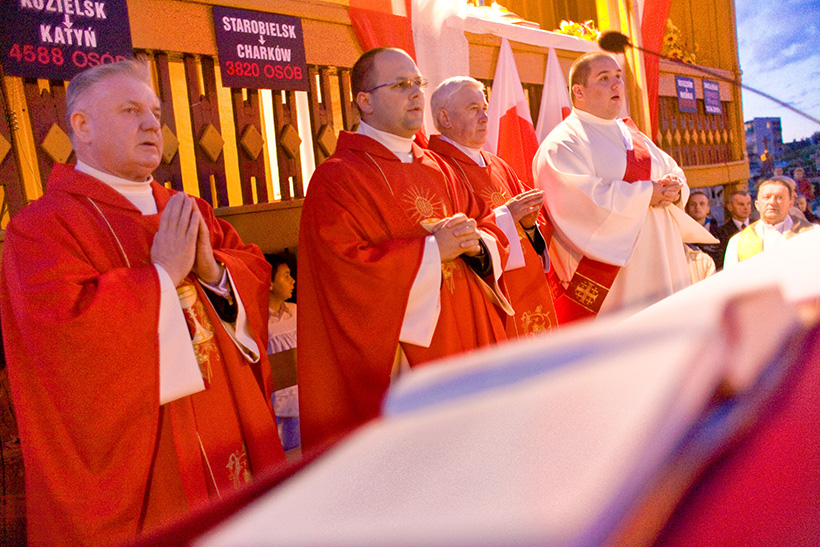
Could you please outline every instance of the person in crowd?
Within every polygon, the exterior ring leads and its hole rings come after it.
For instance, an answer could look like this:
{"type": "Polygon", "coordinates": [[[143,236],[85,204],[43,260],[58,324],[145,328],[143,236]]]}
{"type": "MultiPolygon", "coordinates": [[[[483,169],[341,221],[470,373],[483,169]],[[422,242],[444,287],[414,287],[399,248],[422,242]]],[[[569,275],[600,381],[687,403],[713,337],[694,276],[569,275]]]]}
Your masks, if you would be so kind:
{"type": "Polygon", "coordinates": [[[731,238],[728,242],[724,262],[724,267],[738,263],[766,250],[777,248],[786,241],[804,232],[816,228],[812,224],[804,220],[790,216],[789,212],[794,204],[795,195],[791,179],[787,177],[774,177],[758,183],[756,206],[760,214],[760,220],[754,222],[731,238]]]}
{"type": "Polygon", "coordinates": [[[696,245],[688,243],[685,246],[687,262],[690,276],[690,280],[692,284],[699,282],[716,273],[716,267],[714,259],[708,254],[702,250],[696,245]]]}
{"type": "Polygon", "coordinates": [[[788,215],[794,218],[799,219],[805,221],[807,220],[803,212],[798,208],[796,203],[797,191],[797,184],[792,178],[784,176],[782,175],[776,175],[771,178],[781,178],[790,186],[791,190],[791,194],[795,199],[792,204],[791,208],[789,210],[788,215]]]}
{"type": "Polygon", "coordinates": [[[270,285],[268,295],[268,355],[297,348],[297,304],[288,301],[292,299],[296,282],[292,275],[288,258],[284,253],[264,255],[272,267],[270,285]]]}
{"type": "Polygon", "coordinates": [[[309,186],[301,217],[298,262],[300,297],[298,361],[302,444],[306,448],[333,441],[377,415],[380,403],[393,377],[406,366],[415,366],[446,356],[493,344],[506,338],[502,313],[513,313],[497,283],[507,258],[507,239],[494,222],[491,210],[471,194],[444,160],[412,142],[422,125],[424,81],[411,57],[398,48],[378,48],[364,53],[355,63],[351,75],[352,93],[362,118],[356,133],[341,132],[334,155],[317,167],[309,186]]]}
{"type": "Polygon", "coordinates": [[[806,176],[804,168],[800,167],[796,167],[793,173],[793,178],[797,186],[797,192],[806,197],[809,202],[811,202],[816,198],[815,194],[814,187],[810,180],[806,176]]]}
{"type": "Polygon", "coordinates": [[[618,119],[626,96],[621,69],[614,57],[604,52],[582,55],[574,62],[570,72],[573,111],[541,144],[534,160],[535,185],[544,190],[546,211],[554,230],[550,246],[551,269],[549,276],[560,323],[637,306],[646,306],[691,284],[682,235],[683,226],[689,242],[718,242],[700,225],[682,211],[690,193],[684,174],[671,157],[658,148],[628,120],[618,119]]]}
{"type": "Polygon", "coordinates": [[[732,236],[746,228],[751,223],[752,203],[751,196],[745,191],[740,190],[732,192],[729,196],[726,206],[731,218],[713,232],[720,241],[718,252],[715,258],[715,262],[718,270],[722,269],[727,245],[729,240],[732,236]]]}
{"type": "Polygon", "coordinates": [[[795,199],[795,206],[800,212],[807,221],[817,225],[818,222],[818,218],[812,211],[808,206],[808,202],[807,197],[801,194],[798,194],[795,199]]]}
{"type": "MultiPolygon", "coordinates": [[[[696,190],[691,192],[685,208],[687,214],[701,224],[704,228],[717,237],[715,233],[718,226],[709,216],[711,208],[708,196],[702,191],[696,190]]],[[[687,255],[688,259],[692,258],[691,248],[694,247],[702,251],[712,258],[713,264],[718,260],[719,248],[719,244],[687,244],[690,248],[687,255]]]]}
{"type": "Polygon", "coordinates": [[[481,149],[486,140],[488,119],[484,85],[471,77],[452,77],[441,83],[432,94],[430,101],[436,128],[441,135],[431,135],[428,148],[443,157],[477,197],[494,210],[497,224],[501,227],[510,243],[510,257],[501,280],[516,315],[506,317],[507,336],[512,339],[544,332],[558,325],[545,272],[549,266],[546,243],[537,222],[543,199],[543,191],[528,189],[507,163],[497,156],[481,149]]]}
{"type": "Polygon", "coordinates": [[[269,371],[259,363],[265,351],[266,292],[270,269],[257,247],[244,244],[230,225],[217,219],[207,202],[167,189],[151,178],[163,152],[159,99],[153,89],[147,63],[131,60],[97,66],[74,76],[67,89],[66,113],[77,165],[54,164],[44,195],[14,216],[8,224],[2,258],[0,304],[9,376],[24,456],[28,542],[33,545],[108,545],[154,528],[251,480],[252,476],[285,461],[269,402],[269,371]]]}
{"type": "Polygon", "coordinates": [[[706,229],[712,231],[714,222],[709,216],[710,212],[710,205],[708,196],[700,190],[696,190],[691,192],[685,208],[687,214],[696,220],[706,229]]]}
{"type": "Polygon", "coordinates": [[[294,294],[295,281],[292,276],[288,257],[283,253],[264,255],[272,267],[269,291],[268,340],[267,350],[276,387],[276,381],[281,375],[289,385],[273,392],[272,401],[280,437],[284,450],[291,450],[300,446],[300,438],[298,404],[298,384],[292,383],[296,376],[297,318],[297,304],[290,301],[294,294]]]}

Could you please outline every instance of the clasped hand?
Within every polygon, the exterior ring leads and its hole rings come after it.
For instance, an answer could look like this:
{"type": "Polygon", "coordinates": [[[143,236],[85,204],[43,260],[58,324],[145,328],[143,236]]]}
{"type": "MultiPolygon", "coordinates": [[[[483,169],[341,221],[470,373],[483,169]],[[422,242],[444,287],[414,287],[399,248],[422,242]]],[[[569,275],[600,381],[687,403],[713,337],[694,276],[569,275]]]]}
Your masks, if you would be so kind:
{"type": "Polygon", "coordinates": [[[538,215],[540,209],[543,204],[544,193],[542,190],[534,189],[522,193],[514,197],[507,201],[506,206],[509,210],[515,222],[521,223],[522,227],[529,229],[535,225],[538,215]]]}
{"type": "Polygon", "coordinates": [[[160,265],[168,274],[176,286],[192,271],[202,282],[215,283],[221,279],[222,273],[221,267],[214,258],[208,228],[193,198],[182,193],[177,193],[170,198],[160,218],[159,228],[154,237],[151,249],[151,259],[153,264],[160,265]]]}
{"type": "Polygon", "coordinates": [[[676,202],[681,196],[681,190],[683,183],[678,176],[669,174],[657,181],[652,181],[653,187],[653,191],[649,206],[656,207],[666,207],[676,202]]]}
{"type": "Polygon", "coordinates": [[[471,256],[476,256],[481,253],[480,236],[476,221],[460,212],[451,217],[443,219],[433,227],[432,231],[438,246],[442,262],[447,262],[457,259],[462,253],[471,256]]]}

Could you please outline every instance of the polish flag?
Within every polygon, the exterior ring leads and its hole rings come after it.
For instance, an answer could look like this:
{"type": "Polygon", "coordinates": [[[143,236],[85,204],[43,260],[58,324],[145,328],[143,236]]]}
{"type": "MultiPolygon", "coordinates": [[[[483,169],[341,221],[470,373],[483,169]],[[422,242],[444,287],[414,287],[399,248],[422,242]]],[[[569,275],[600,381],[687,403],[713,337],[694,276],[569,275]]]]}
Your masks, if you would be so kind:
{"type": "Polygon", "coordinates": [[[484,148],[500,157],[510,164],[521,179],[533,187],[532,163],[538,144],[527,101],[519,78],[512,51],[507,38],[502,38],[500,53],[490,94],[488,113],[488,135],[484,148]]]}
{"type": "Polygon", "coordinates": [[[566,81],[557,58],[554,48],[549,48],[548,58],[536,132],[538,142],[541,143],[554,128],[570,114],[572,108],[566,81]]]}

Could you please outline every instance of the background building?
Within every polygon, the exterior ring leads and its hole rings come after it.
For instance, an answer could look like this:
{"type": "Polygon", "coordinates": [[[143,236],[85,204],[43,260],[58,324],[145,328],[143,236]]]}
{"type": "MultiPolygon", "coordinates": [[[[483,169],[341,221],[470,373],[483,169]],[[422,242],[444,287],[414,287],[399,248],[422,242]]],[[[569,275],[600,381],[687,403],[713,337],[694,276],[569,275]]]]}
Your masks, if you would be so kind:
{"type": "Polygon", "coordinates": [[[753,120],[745,122],[746,145],[749,157],[750,167],[753,173],[760,173],[762,167],[766,164],[777,162],[783,153],[781,118],[754,118],[753,120]]]}

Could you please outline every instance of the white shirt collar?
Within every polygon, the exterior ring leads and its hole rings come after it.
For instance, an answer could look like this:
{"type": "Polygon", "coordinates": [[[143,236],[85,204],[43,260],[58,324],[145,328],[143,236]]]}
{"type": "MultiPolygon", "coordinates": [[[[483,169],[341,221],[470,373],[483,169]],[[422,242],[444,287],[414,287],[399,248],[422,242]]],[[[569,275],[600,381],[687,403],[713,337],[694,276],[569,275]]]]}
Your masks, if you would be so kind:
{"type": "Polygon", "coordinates": [[[372,138],[387,148],[399,158],[404,163],[412,163],[413,159],[412,150],[412,146],[414,138],[406,138],[390,133],[379,130],[370,126],[361,120],[356,133],[372,138]]]}
{"type": "Polygon", "coordinates": [[[75,169],[98,179],[116,190],[123,195],[128,195],[139,196],[152,195],[151,184],[153,177],[149,175],[147,180],[140,182],[131,181],[99,170],[88,165],[78,160],[76,164],[75,169]]]}
{"type": "Polygon", "coordinates": [[[75,166],[76,170],[82,172],[99,180],[113,189],[122,195],[127,199],[145,215],[156,214],[158,211],[152,190],[151,184],[153,177],[149,175],[147,181],[137,182],[132,181],[103,172],[84,163],[78,160],[75,166]]]}
{"type": "Polygon", "coordinates": [[[451,144],[461,151],[477,164],[482,167],[486,166],[486,163],[481,153],[481,148],[477,149],[464,146],[447,137],[443,135],[440,135],[441,139],[451,144]]]}
{"type": "Polygon", "coordinates": [[[794,225],[794,221],[792,220],[791,216],[787,215],[785,220],[781,222],[774,225],[770,225],[766,223],[762,219],[757,225],[757,233],[762,236],[766,231],[775,231],[781,234],[783,234],[791,230],[794,225]]]}
{"type": "Polygon", "coordinates": [[[738,220],[733,217],[731,219],[735,225],[739,230],[743,229],[743,225],[748,226],[749,224],[749,220],[748,216],[745,220],[741,221],[738,220]]]}

